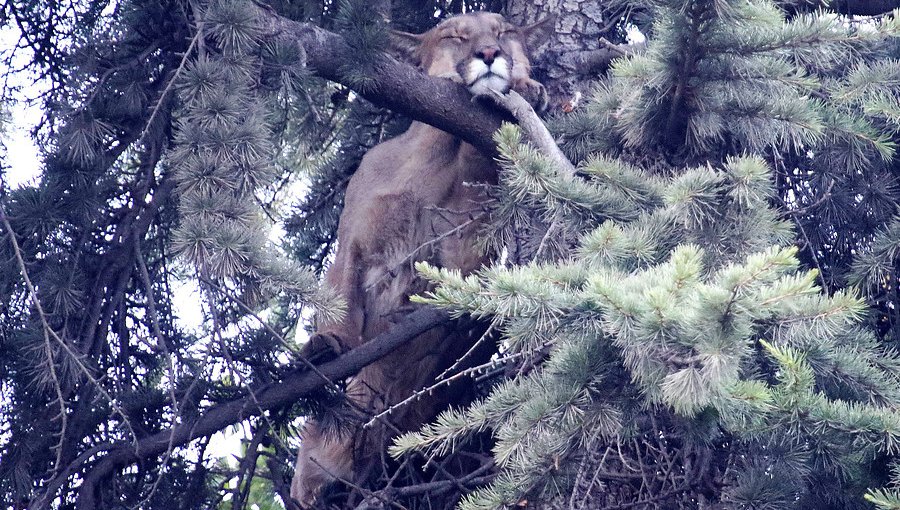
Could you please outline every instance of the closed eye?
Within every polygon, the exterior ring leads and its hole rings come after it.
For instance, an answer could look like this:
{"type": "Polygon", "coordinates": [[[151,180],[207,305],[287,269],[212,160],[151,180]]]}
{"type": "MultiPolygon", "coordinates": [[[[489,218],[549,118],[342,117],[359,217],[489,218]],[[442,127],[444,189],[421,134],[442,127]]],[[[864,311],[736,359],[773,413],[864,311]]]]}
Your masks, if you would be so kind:
{"type": "Polygon", "coordinates": [[[454,42],[460,43],[465,41],[467,40],[465,37],[457,35],[450,35],[442,37],[442,40],[448,40],[454,42]]]}

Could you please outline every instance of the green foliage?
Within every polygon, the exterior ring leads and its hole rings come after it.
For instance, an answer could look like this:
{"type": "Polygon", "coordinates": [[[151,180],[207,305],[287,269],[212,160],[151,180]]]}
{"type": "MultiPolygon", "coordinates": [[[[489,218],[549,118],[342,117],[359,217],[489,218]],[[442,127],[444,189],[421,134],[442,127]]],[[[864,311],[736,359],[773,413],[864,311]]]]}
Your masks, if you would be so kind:
{"type": "MultiPolygon", "coordinates": [[[[598,148],[621,147],[631,149],[662,145],[674,151],[683,148],[697,155],[709,156],[719,153],[757,152],[770,148],[785,151],[801,151],[820,145],[840,143],[858,157],[853,163],[856,169],[876,158],[891,158],[895,146],[884,131],[878,130],[869,119],[882,107],[889,118],[891,100],[878,101],[879,95],[865,93],[865,117],[847,109],[850,96],[831,76],[847,60],[879,38],[895,36],[896,30],[890,21],[870,28],[865,35],[842,24],[838,18],[822,13],[797,15],[786,21],[783,11],[770,2],[676,2],[656,2],[656,20],[646,53],[614,63],[612,80],[600,87],[585,114],[593,119],[569,146],[580,158],[598,148]]],[[[850,76],[851,83],[861,83],[860,76],[850,76]]]]}
{"type": "MultiPolygon", "coordinates": [[[[204,32],[198,32],[197,38],[207,37],[216,42],[219,52],[202,52],[186,69],[178,87],[184,102],[178,122],[175,148],[170,154],[180,195],[181,224],[174,234],[174,248],[197,266],[202,277],[216,281],[229,280],[242,282],[244,295],[259,297],[289,291],[296,300],[319,303],[326,309],[336,309],[336,304],[324,301],[327,296],[316,291],[317,284],[312,272],[293,263],[272,248],[267,238],[269,222],[257,193],[274,185],[280,170],[273,163],[275,151],[266,91],[255,84],[262,67],[258,13],[256,6],[234,0],[222,0],[210,3],[203,20],[204,32]]],[[[296,84],[289,73],[290,62],[283,62],[279,82],[290,89],[296,84]]],[[[277,47],[270,46],[265,53],[278,51],[277,47]]]]}
{"type": "MultiPolygon", "coordinates": [[[[392,455],[418,450],[437,456],[452,452],[472,434],[489,429],[496,441],[492,454],[501,471],[492,484],[465,497],[463,509],[502,508],[529,499],[548,501],[579,492],[578,480],[591,470],[636,469],[644,473],[659,461],[654,454],[621,448],[646,434],[646,419],[654,420],[654,432],[667,438],[662,451],[690,442],[720,468],[692,473],[662,471],[683,481],[672,485],[696,498],[702,483],[722,484],[723,499],[746,505],[759,498],[776,508],[813,497],[838,499],[862,491],[854,476],[874,456],[895,453],[900,437],[900,382],[896,355],[859,327],[866,304],[850,291],[823,295],[816,270],[801,270],[796,248],[770,247],[790,240],[790,231],[768,203],[774,192],[766,163],[754,157],[732,158],[721,168],[695,167],[670,178],[645,178],[643,187],[635,185],[639,173],[606,171],[601,179],[568,180],[559,176],[544,158],[522,143],[515,127],[507,127],[498,134],[504,169],[501,187],[517,203],[585,234],[571,255],[552,262],[489,268],[468,277],[422,264],[418,270],[438,286],[419,301],[479,317],[489,317],[503,334],[500,363],[516,366],[516,360],[549,354],[530,374],[508,380],[467,409],[447,411],[432,425],[397,438],[392,455]],[[791,487],[771,487],[758,471],[769,464],[797,482],[791,487]],[[617,200],[609,213],[605,201],[588,199],[626,190],[643,190],[630,201],[617,200]],[[596,461],[590,452],[612,449],[622,461],[596,461]],[[720,438],[699,438],[712,428],[720,438]],[[778,445],[778,455],[761,445],[778,445]],[[632,215],[618,212],[631,203],[632,215]]],[[[596,493],[581,495],[587,507],[613,502],[596,493]]],[[[594,169],[586,174],[595,176],[599,159],[584,164],[594,169]]],[[[606,168],[628,168],[607,158],[606,168]]],[[[612,477],[607,483],[636,490],[612,477]]]]}
{"type": "Polygon", "coordinates": [[[873,302],[879,305],[879,313],[875,320],[877,328],[889,335],[893,328],[893,339],[897,339],[898,314],[898,310],[890,304],[898,294],[900,287],[900,278],[898,278],[897,268],[900,264],[900,217],[894,217],[887,226],[877,233],[869,246],[856,257],[852,266],[850,281],[863,289],[873,302]]]}
{"type": "Polygon", "coordinates": [[[893,510],[900,509],[900,496],[897,496],[888,491],[873,489],[868,492],[865,496],[866,500],[874,504],[878,508],[882,510],[893,510]]]}
{"type": "MultiPolygon", "coordinates": [[[[3,23],[18,22],[45,60],[30,69],[45,76],[46,115],[39,141],[43,146],[44,169],[36,186],[10,189],[0,181],[0,206],[12,229],[1,226],[0,370],[3,374],[0,426],[0,503],[4,506],[38,505],[45,492],[62,507],[73,507],[84,478],[84,452],[102,455],[100,446],[145,437],[198,416],[219,402],[240,396],[244,386],[270,380],[290,361],[292,346],[263,328],[234,299],[261,306],[277,295],[283,300],[264,312],[274,332],[293,329],[303,304],[314,302],[333,314],[341,311],[328,294],[319,292],[313,271],[284,257],[269,241],[272,205],[289,169],[272,163],[290,159],[278,148],[287,123],[302,130],[304,113],[326,101],[332,90],[306,91],[309,73],[303,71],[304,57],[278,44],[259,44],[258,8],[245,2],[149,2],[126,1],[104,11],[106,2],[8,2],[3,23]],[[210,299],[180,302],[191,291],[174,291],[189,280],[183,261],[197,263],[210,283],[210,299]],[[173,258],[173,236],[185,242],[195,258],[173,258]],[[191,331],[179,319],[189,316],[204,323],[191,331]],[[18,254],[9,241],[15,232],[18,254]],[[25,284],[26,272],[36,292],[25,284]]],[[[142,462],[142,467],[104,479],[92,504],[98,507],[207,508],[220,496],[203,464],[209,453],[190,446],[142,462]]],[[[268,422],[280,428],[287,418],[268,422]]]]}
{"type": "MultiPolygon", "coordinates": [[[[821,270],[821,277],[830,292],[847,285],[855,255],[866,247],[894,216],[900,192],[893,156],[898,142],[896,107],[898,100],[896,49],[897,22],[892,16],[852,22],[824,11],[808,12],[794,5],[786,12],[771,2],[677,2],[654,2],[654,24],[646,53],[614,62],[610,79],[601,82],[584,108],[554,122],[563,139],[562,147],[576,161],[601,153],[616,155],[661,174],[746,153],[769,154],[778,185],[774,195],[798,226],[803,242],[802,261],[821,270]]],[[[889,312],[886,327],[896,340],[896,320],[889,312]]],[[[883,297],[873,294],[870,301],[884,303],[883,297]]]]}
{"type": "Polygon", "coordinates": [[[374,7],[371,3],[361,0],[339,0],[335,21],[335,29],[344,36],[347,43],[353,50],[353,57],[351,61],[342,62],[340,66],[340,72],[351,86],[360,90],[370,90],[373,85],[371,74],[379,59],[384,57],[381,52],[388,47],[389,33],[385,17],[388,13],[378,12],[378,3],[374,7]]]}

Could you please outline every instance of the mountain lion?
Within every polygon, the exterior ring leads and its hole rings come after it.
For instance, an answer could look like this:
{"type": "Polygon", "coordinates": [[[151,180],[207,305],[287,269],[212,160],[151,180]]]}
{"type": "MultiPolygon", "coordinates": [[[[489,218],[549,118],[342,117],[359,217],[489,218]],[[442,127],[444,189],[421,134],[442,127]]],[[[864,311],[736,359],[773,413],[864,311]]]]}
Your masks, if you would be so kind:
{"type": "MultiPolygon", "coordinates": [[[[339,222],[336,258],[327,273],[325,282],[344,298],[349,308],[340,322],[320,323],[305,350],[308,354],[351,349],[389,330],[394,322],[412,309],[408,296],[427,290],[427,283],[416,275],[412,263],[422,260],[467,274],[488,262],[473,241],[482,223],[485,185],[497,183],[497,167],[489,157],[450,134],[415,121],[404,134],[371,148],[347,186],[344,208],[339,222]]],[[[526,48],[542,43],[552,28],[552,18],[524,27],[513,26],[498,14],[478,12],[451,17],[421,35],[394,32],[396,42],[427,75],[447,78],[464,85],[475,94],[516,90],[540,109],[546,105],[545,87],[530,78],[530,64],[526,48]]],[[[305,506],[313,505],[321,490],[336,478],[359,481],[396,431],[418,428],[448,404],[447,394],[429,395],[400,407],[387,417],[397,429],[377,425],[366,430],[356,425],[351,434],[324,434],[318,422],[309,421],[304,428],[291,491],[292,497],[305,506]]],[[[413,340],[407,346],[370,365],[348,382],[347,397],[355,406],[373,414],[399,402],[425,386],[473,346],[479,335],[455,323],[432,329],[413,340]]]]}

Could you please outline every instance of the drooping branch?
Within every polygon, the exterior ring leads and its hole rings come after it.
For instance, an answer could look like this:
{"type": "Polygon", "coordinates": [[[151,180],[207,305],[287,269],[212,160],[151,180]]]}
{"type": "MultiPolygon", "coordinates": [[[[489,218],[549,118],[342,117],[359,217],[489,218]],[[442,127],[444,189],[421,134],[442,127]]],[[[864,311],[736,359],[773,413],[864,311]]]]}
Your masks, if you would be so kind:
{"type": "MultiPolygon", "coordinates": [[[[196,418],[188,420],[174,427],[143,438],[135,442],[121,442],[104,449],[106,454],[84,473],[83,480],[78,496],[78,509],[92,509],[98,507],[98,491],[101,483],[115,471],[142,460],[162,454],[171,446],[181,446],[197,438],[207,436],[228,426],[258,415],[266,410],[289,405],[320,388],[326,383],[321,376],[304,369],[291,372],[278,382],[254,389],[248,396],[213,406],[196,418]]],[[[363,345],[319,367],[320,373],[330,380],[338,380],[353,375],[365,366],[383,357],[411,340],[423,332],[448,320],[447,313],[436,309],[426,308],[412,313],[390,331],[375,338],[363,345]]],[[[35,499],[30,506],[31,510],[46,508],[65,478],[49,481],[45,495],[35,499]]],[[[63,473],[68,474],[76,471],[79,466],[70,466],[63,473]]],[[[80,462],[87,462],[89,458],[79,457],[80,462]]]]}

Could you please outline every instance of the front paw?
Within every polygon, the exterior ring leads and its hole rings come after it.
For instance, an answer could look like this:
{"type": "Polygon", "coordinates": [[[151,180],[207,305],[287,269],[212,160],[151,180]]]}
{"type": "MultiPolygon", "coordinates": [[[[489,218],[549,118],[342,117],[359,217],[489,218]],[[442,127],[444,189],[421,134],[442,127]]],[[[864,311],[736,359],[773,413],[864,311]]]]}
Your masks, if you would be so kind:
{"type": "Polygon", "coordinates": [[[529,78],[526,78],[513,83],[512,88],[526,99],[538,113],[546,110],[548,105],[548,95],[546,89],[541,83],[529,78]]]}
{"type": "Polygon", "coordinates": [[[334,359],[346,351],[339,336],[333,333],[324,332],[322,333],[314,333],[302,347],[299,355],[308,361],[316,364],[326,362],[334,359]]]}

